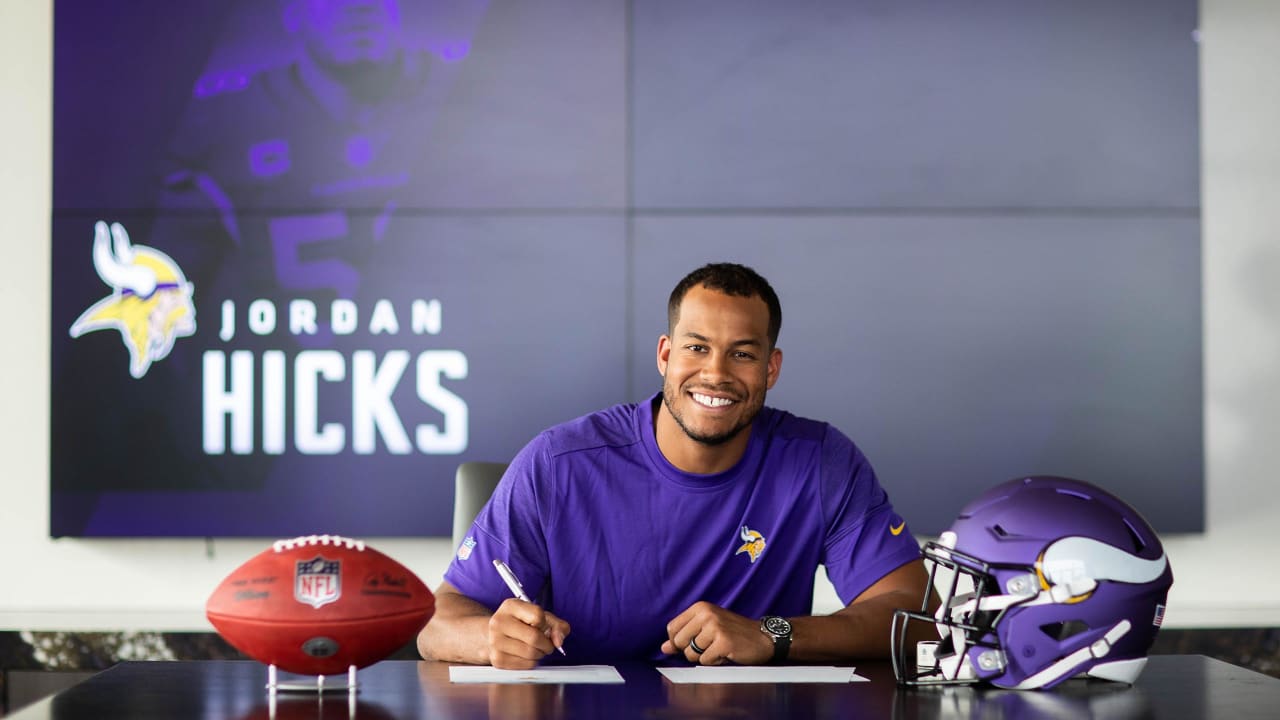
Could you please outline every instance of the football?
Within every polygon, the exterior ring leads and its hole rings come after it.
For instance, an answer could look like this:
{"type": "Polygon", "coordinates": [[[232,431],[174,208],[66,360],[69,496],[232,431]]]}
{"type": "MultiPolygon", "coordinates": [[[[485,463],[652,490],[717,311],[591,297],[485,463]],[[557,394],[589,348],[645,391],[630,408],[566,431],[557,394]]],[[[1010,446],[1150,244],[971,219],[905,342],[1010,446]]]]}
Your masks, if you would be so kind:
{"type": "Polygon", "coordinates": [[[434,596],[415,574],[395,560],[359,541],[337,536],[321,535],[282,540],[237,567],[216,587],[206,603],[206,616],[220,635],[235,648],[254,659],[292,673],[314,675],[345,673],[351,665],[361,669],[386,657],[412,640],[434,613],[434,596]]]}

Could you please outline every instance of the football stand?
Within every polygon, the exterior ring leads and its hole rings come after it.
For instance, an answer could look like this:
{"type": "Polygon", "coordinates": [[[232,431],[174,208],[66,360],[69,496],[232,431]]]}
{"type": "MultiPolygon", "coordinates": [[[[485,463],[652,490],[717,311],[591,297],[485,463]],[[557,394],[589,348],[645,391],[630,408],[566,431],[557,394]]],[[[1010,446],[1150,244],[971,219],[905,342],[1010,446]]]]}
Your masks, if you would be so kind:
{"type": "Polygon", "coordinates": [[[345,691],[347,695],[348,717],[352,720],[356,719],[356,698],[358,690],[356,665],[349,665],[346,683],[326,684],[326,675],[316,674],[314,684],[309,682],[279,682],[278,671],[276,664],[269,664],[267,685],[269,718],[273,720],[277,717],[277,693],[284,693],[298,695],[315,693],[318,705],[322,706],[325,694],[345,691]]]}

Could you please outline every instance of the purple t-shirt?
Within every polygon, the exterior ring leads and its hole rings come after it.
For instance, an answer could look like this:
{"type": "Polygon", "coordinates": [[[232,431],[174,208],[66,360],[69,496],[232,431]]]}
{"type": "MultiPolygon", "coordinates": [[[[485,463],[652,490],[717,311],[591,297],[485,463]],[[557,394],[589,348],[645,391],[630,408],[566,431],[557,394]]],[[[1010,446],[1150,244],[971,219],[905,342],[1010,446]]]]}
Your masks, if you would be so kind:
{"type": "Polygon", "coordinates": [[[512,595],[490,562],[496,557],[506,560],[530,597],[570,623],[572,631],[564,646],[572,663],[660,658],[668,622],[695,602],[705,600],[750,618],[811,614],[815,569],[822,564],[842,601],[848,603],[882,576],[919,556],[917,543],[893,509],[866,459],[849,438],[831,426],[766,407],[755,418],[745,455],[732,469],[713,475],[686,474],[671,465],[658,449],[652,427],[656,397],[644,403],[613,406],[538,434],[516,457],[445,573],[445,579],[466,595],[492,609],[512,595]]]}

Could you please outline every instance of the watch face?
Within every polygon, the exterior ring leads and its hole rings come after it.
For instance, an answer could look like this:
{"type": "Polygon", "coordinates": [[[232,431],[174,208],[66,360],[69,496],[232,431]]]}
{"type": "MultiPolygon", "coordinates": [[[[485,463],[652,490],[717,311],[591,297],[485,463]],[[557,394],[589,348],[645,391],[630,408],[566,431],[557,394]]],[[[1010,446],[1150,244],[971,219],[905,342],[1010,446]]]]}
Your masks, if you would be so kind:
{"type": "Polygon", "coordinates": [[[784,618],[777,616],[769,616],[764,619],[764,629],[770,634],[777,636],[789,636],[792,632],[792,628],[790,623],[784,618]]]}

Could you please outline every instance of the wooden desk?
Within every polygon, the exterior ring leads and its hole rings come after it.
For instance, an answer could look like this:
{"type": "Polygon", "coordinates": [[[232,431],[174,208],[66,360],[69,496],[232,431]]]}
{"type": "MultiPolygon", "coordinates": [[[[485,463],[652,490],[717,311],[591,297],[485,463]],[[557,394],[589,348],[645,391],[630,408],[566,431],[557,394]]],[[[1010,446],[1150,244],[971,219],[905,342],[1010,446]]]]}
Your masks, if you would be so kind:
{"type": "Polygon", "coordinates": [[[265,686],[266,667],[246,661],[125,662],[10,716],[14,720],[200,719],[315,718],[380,720],[422,718],[607,718],[611,720],[699,717],[730,718],[949,718],[1110,717],[1177,718],[1274,718],[1280,716],[1280,680],[1201,656],[1154,656],[1134,687],[1098,682],[1073,681],[1048,692],[1020,692],[967,688],[899,690],[887,663],[863,663],[856,670],[872,682],[841,684],[676,685],[666,681],[651,665],[618,664],[624,685],[456,685],[449,682],[447,664],[388,660],[359,672],[360,689],[352,704],[346,692],[277,695],[273,716],[265,686]]]}

